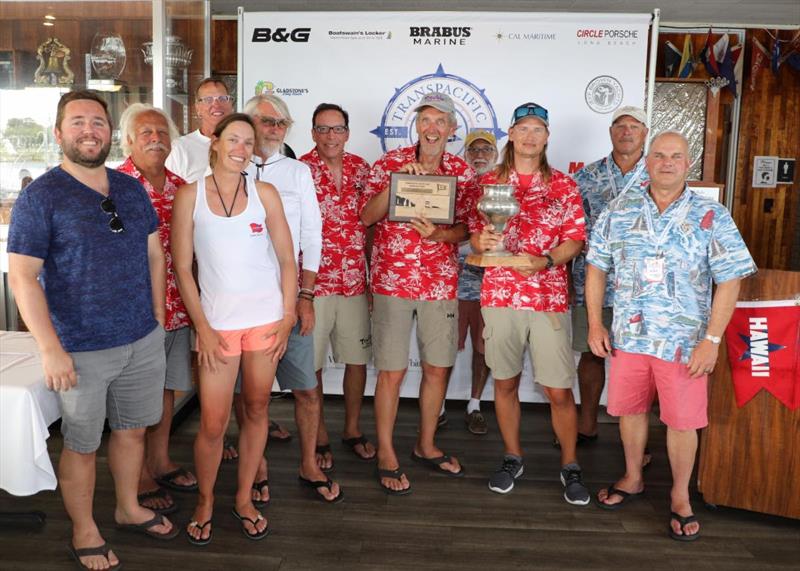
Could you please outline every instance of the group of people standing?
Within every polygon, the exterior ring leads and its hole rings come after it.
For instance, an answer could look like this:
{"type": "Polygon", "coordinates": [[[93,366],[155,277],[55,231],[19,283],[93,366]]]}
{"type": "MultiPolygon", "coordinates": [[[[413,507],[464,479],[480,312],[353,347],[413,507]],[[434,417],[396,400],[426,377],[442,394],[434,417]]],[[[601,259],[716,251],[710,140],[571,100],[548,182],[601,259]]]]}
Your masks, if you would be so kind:
{"type": "Polygon", "coordinates": [[[62,399],[64,444],[58,474],[65,505],[74,527],[69,549],[80,567],[111,570],[121,563],[105,543],[92,515],[96,452],[106,416],[112,430],[108,456],[117,494],[115,518],[120,528],[160,539],[173,539],[179,530],[166,516],[178,508],[166,488],[197,492],[198,501],[185,533],[191,543],[202,546],[212,541],[215,483],[221,461],[239,459],[238,484],[233,511],[246,538],[260,540],[270,532],[262,510],[269,502],[268,466],[263,454],[268,438],[290,438],[267,414],[274,379],[293,393],[301,457],[297,480],[317,499],[330,504],[343,500],[345,491],[327,475],[335,465],[322,408],[321,375],[330,345],[335,361],[345,363],[343,441],[360,459],[377,463],[377,483],[386,494],[403,495],[413,491],[393,439],[401,386],[408,364],[410,334],[415,322],[422,366],[419,435],[409,459],[446,477],[462,477],[467,467],[436,444],[450,371],[469,333],[472,343],[472,391],[464,419],[474,435],[489,431],[479,405],[490,370],[494,379],[495,411],[505,453],[488,486],[494,492],[509,493],[524,470],[519,385],[526,349],[551,407],[565,501],[578,506],[591,503],[575,449],[597,438],[597,409],[605,378],[605,358],[611,353],[609,413],[619,416],[626,461],[625,476],[596,496],[600,508],[617,509],[641,493],[648,411],[657,392],[673,473],[670,536],[685,541],[700,536],[687,494],[699,427],[705,426],[705,376],[714,366],[719,339],[735,304],[739,280],[756,269],[727,210],[687,190],[688,148],[683,136],[671,131],[655,137],[645,158],[646,118],[640,109],[625,106],[612,115],[612,153],[571,177],[549,166],[546,153],[550,130],[548,109],[531,102],[513,109],[506,146],[499,154],[494,134],[475,130],[465,140],[465,160],[445,150],[456,129],[456,105],[445,93],[428,93],[415,107],[418,144],[388,152],[373,165],[346,151],[350,115],[339,105],[323,103],[312,114],[313,149],[296,161],[283,142],[294,121],[285,102],[274,95],[256,95],[236,114],[225,83],[209,77],[194,93],[200,129],[179,139],[170,119],[160,110],[136,103],[121,117],[122,143],[129,157],[117,172],[104,166],[111,142],[111,121],[104,100],[92,91],[68,92],[59,102],[55,133],[64,153],[63,163],[34,181],[20,196],[13,212],[9,242],[11,282],[23,317],[41,349],[46,382],[62,399]],[[391,173],[457,177],[454,224],[435,224],[421,216],[407,223],[388,220],[391,173]],[[174,391],[191,387],[190,348],[198,352],[200,427],[195,443],[195,474],[171,461],[168,450],[174,391]],[[512,184],[520,209],[502,236],[476,212],[482,184],[512,184]],[[377,446],[365,437],[359,423],[369,359],[379,371],[374,399],[377,446]],[[477,269],[463,264],[463,253],[492,251],[501,240],[509,252],[525,258],[523,265],[477,269]],[[238,447],[224,441],[232,407],[239,425],[238,447]],[[580,416],[571,392],[576,372],[573,349],[579,351],[580,416]],[[718,284],[712,303],[711,280],[718,284]],[[190,324],[197,335],[191,348],[190,324]]]}

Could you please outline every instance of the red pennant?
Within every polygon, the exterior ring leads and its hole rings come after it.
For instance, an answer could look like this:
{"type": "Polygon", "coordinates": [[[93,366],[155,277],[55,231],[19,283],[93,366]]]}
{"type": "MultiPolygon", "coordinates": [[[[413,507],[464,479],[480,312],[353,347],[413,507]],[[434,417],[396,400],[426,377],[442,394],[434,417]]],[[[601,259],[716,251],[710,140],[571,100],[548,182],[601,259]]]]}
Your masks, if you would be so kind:
{"type": "Polygon", "coordinates": [[[793,301],[780,302],[746,302],[738,304],[726,330],[726,340],[737,405],[741,408],[762,389],[767,390],[792,411],[800,407],[800,306],[793,301]]]}

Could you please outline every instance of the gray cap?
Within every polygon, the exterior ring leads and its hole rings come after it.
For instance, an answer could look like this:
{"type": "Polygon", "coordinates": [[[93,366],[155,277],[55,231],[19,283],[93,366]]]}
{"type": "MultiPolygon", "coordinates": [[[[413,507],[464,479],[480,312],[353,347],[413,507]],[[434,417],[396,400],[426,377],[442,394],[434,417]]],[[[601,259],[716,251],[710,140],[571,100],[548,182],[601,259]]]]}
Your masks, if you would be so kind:
{"type": "Polygon", "coordinates": [[[455,113],[455,106],[453,101],[447,94],[436,92],[431,92],[423,96],[418,105],[414,108],[413,112],[418,112],[425,107],[433,107],[438,110],[446,113],[453,114],[455,113]]]}
{"type": "Polygon", "coordinates": [[[627,106],[616,109],[612,117],[612,126],[620,117],[629,116],[635,119],[641,123],[647,126],[647,116],[645,111],[639,107],[631,106],[627,106]]]}

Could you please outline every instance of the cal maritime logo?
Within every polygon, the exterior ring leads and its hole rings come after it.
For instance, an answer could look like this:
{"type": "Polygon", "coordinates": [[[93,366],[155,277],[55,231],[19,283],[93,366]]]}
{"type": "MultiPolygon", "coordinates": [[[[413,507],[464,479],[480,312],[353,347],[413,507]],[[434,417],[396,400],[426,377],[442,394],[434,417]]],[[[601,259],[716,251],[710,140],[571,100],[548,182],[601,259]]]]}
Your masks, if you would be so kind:
{"type": "Polygon", "coordinates": [[[611,112],[618,108],[623,99],[623,89],[621,84],[615,77],[604,75],[592,79],[588,84],[585,91],[585,100],[589,108],[598,113],[602,114],[606,114],[611,112]]]}
{"type": "Polygon", "coordinates": [[[499,128],[495,112],[483,89],[481,89],[466,79],[455,75],[446,73],[440,63],[435,73],[421,76],[410,81],[396,90],[387,105],[382,116],[380,125],[370,132],[379,138],[384,152],[417,143],[417,136],[415,128],[416,114],[413,110],[425,94],[435,92],[447,94],[453,99],[456,109],[457,129],[447,146],[447,151],[456,154],[462,154],[464,137],[472,130],[481,129],[492,131],[499,140],[507,134],[499,128]]]}

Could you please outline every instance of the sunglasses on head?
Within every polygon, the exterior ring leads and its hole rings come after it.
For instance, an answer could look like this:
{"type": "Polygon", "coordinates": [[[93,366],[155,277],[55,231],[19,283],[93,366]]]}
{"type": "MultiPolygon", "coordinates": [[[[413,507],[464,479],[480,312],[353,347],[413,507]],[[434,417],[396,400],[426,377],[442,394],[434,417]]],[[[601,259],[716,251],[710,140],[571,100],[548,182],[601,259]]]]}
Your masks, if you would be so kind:
{"type": "Polygon", "coordinates": [[[100,204],[102,211],[111,216],[108,225],[111,232],[116,234],[119,233],[124,232],[124,226],[121,219],[118,215],[115,204],[110,197],[106,197],[100,204]]]}
{"type": "Polygon", "coordinates": [[[528,103],[518,107],[514,110],[512,124],[528,116],[533,116],[543,120],[547,123],[548,121],[548,111],[543,107],[534,103],[528,103]]]}

